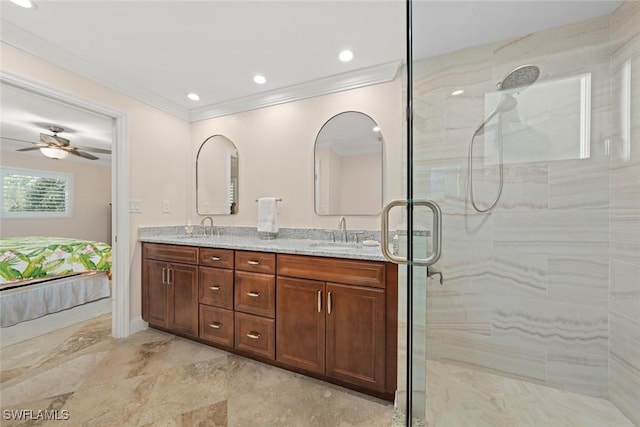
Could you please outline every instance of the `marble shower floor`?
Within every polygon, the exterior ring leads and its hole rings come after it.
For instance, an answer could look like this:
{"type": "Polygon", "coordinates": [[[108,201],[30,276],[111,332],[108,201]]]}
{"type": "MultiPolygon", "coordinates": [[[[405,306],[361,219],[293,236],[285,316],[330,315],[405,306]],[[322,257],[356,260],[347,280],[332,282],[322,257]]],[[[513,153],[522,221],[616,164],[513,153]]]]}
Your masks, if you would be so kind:
{"type": "MultiPolygon", "coordinates": [[[[318,426],[380,426],[403,425],[398,414],[394,417],[392,404],[351,391],[152,329],[144,331],[122,340],[110,338],[110,315],[104,315],[0,349],[0,398],[3,426],[59,425],[72,426],[293,426],[297,427],[318,426]],[[53,409],[69,411],[69,421],[15,421],[5,419],[6,410],[36,410],[53,409]]],[[[428,425],[436,427],[595,426],[629,427],[634,426],[607,401],[559,391],[551,388],[429,361],[428,425]]]]}

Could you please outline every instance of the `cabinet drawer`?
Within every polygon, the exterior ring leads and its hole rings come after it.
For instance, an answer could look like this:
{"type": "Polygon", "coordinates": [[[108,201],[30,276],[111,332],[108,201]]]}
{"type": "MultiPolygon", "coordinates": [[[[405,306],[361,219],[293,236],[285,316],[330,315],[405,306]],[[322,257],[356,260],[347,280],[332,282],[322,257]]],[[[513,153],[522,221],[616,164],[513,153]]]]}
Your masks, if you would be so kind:
{"type": "Polygon", "coordinates": [[[163,244],[147,243],[143,243],[142,252],[142,257],[146,259],[152,259],[177,263],[196,264],[198,263],[198,254],[199,248],[195,247],[163,244]]]}
{"type": "Polygon", "coordinates": [[[285,276],[357,285],[381,288],[385,288],[385,264],[382,262],[329,258],[311,256],[297,255],[278,254],[277,266],[278,276],[285,276]]]}
{"type": "Polygon", "coordinates": [[[199,264],[205,266],[230,269],[233,269],[234,265],[234,251],[229,249],[200,248],[199,264]]]}
{"type": "Polygon", "coordinates": [[[204,267],[200,267],[199,280],[199,303],[229,309],[233,309],[233,287],[234,279],[233,270],[204,267]]]}
{"type": "Polygon", "coordinates": [[[253,252],[243,251],[236,251],[235,258],[235,265],[236,270],[248,271],[253,272],[271,274],[275,274],[276,256],[274,253],[253,252]]]}
{"type": "Polygon", "coordinates": [[[275,276],[271,275],[256,273],[236,271],[235,276],[235,309],[244,312],[273,318],[275,314],[275,276]]]}
{"type": "Polygon", "coordinates": [[[241,350],[274,360],[275,358],[275,320],[266,318],[237,312],[235,314],[235,348],[241,350]]]}
{"type": "Polygon", "coordinates": [[[234,346],[234,315],[233,311],[200,304],[199,309],[199,320],[200,324],[199,333],[199,338],[210,342],[230,347],[234,346]]]}

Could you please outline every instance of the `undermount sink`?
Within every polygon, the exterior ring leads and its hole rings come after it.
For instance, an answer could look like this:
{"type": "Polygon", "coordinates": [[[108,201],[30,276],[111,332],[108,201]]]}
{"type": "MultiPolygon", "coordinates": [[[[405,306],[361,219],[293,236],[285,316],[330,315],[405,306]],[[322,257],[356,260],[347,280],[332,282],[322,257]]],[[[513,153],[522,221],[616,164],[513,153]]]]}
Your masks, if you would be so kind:
{"type": "Polygon", "coordinates": [[[310,244],[311,248],[322,250],[326,250],[337,251],[335,250],[344,251],[352,250],[359,247],[356,243],[336,242],[317,242],[310,244]]]}

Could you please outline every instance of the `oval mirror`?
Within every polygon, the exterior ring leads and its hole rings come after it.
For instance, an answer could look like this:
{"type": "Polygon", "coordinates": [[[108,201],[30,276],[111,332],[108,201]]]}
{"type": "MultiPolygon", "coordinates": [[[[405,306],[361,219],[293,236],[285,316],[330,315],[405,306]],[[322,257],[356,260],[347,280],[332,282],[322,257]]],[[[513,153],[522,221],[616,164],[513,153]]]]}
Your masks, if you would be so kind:
{"type": "Polygon", "coordinates": [[[236,214],[238,210],[238,152],[236,146],[227,138],[221,135],[214,135],[205,140],[199,149],[196,160],[196,212],[200,215],[222,215],[236,214]]]}
{"type": "Polygon", "coordinates": [[[319,215],[378,215],[382,209],[383,197],[383,139],[381,131],[375,121],[367,115],[360,112],[348,111],[334,116],[325,123],[319,132],[315,144],[314,176],[315,188],[315,212],[319,215]]]}

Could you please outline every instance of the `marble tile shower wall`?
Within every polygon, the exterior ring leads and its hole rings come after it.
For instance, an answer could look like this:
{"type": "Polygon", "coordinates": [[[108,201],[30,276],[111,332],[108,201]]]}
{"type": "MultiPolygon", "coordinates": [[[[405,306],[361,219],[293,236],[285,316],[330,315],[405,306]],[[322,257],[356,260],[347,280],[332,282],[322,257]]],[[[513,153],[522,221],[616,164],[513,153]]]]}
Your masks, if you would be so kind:
{"type": "Polygon", "coordinates": [[[612,88],[614,127],[612,141],[613,146],[610,158],[610,287],[609,291],[610,311],[610,348],[609,371],[610,398],[615,405],[636,424],[640,425],[640,341],[640,48],[640,2],[627,1],[612,17],[611,23],[612,47],[612,75],[614,80],[612,88]],[[626,82],[630,84],[630,88],[625,88],[626,82]]]}
{"type": "MultiPolygon", "coordinates": [[[[467,49],[414,64],[414,146],[415,196],[431,198],[440,203],[443,210],[443,256],[438,266],[445,274],[445,286],[428,283],[426,308],[427,358],[467,366],[593,396],[608,397],[618,389],[621,396],[632,396],[639,382],[638,349],[638,281],[640,263],[638,241],[638,146],[634,147],[636,157],[619,162],[611,160],[616,120],[612,120],[615,86],[612,76],[612,25],[637,33],[638,24],[614,24],[618,14],[498,43],[467,49]],[[544,146],[533,130],[518,129],[523,143],[505,138],[505,154],[504,191],[498,207],[490,215],[475,213],[467,201],[467,156],[471,135],[490,111],[484,95],[495,91],[495,84],[512,69],[521,64],[535,64],[541,68],[540,83],[589,74],[591,78],[591,98],[590,153],[588,157],[556,156],[555,148],[567,142],[554,139],[554,132],[544,146]],[[538,150],[536,161],[528,160],[529,153],[538,150]],[[463,96],[450,95],[456,89],[465,89],[463,96]],[[632,378],[630,385],[621,373],[632,378]]],[[[488,206],[498,187],[498,167],[483,163],[491,138],[479,138],[474,153],[474,183],[481,206],[488,206]]],[[[539,126],[569,126],[569,117],[557,117],[552,110],[529,119],[539,126]]],[[[631,97],[637,105],[639,97],[637,83],[631,97]]],[[[637,10],[638,3],[628,2],[622,8],[637,10]]],[[[634,117],[633,130],[637,145],[638,119],[634,117]]]]}

